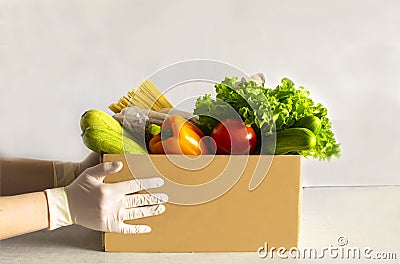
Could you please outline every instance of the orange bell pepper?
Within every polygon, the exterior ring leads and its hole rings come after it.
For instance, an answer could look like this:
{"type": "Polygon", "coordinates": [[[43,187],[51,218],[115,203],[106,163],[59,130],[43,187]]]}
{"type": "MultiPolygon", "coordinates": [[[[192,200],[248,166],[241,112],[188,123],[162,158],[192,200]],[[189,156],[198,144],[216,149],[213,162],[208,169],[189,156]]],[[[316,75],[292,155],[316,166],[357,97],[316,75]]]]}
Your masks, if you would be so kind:
{"type": "Polygon", "coordinates": [[[208,154],[209,152],[207,147],[203,139],[204,133],[197,127],[182,117],[178,115],[173,115],[164,120],[161,127],[161,133],[153,136],[149,142],[149,149],[151,153],[156,154],[180,154],[193,155],[208,154]]]}

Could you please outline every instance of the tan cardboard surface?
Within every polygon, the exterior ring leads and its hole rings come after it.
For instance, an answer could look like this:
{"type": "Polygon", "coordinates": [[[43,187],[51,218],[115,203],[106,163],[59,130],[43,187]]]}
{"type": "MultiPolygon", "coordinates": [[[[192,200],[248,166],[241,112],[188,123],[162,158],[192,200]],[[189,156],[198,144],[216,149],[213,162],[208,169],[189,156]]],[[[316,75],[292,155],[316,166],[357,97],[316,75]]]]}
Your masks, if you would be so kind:
{"type": "MultiPolygon", "coordinates": [[[[159,216],[134,220],[129,223],[150,225],[153,231],[149,234],[127,235],[112,233],[104,233],[104,246],[106,251],[159,252],[202,252],[225,251],[255,251],[267,241],[269,247],[284,247],[289,248],[297,245],[299,233],[301,183],[300,170],[300,156],[274,156],[270,170],[263,181],[254,191],[248,191],[249,183],[258,161],[266,163],[272,157],[266,156],[250,156],[241,177],[231,189],[218,198],[205,203],[194,205],[179,205],[171,203],[166,204],[167,211],[159,216]]],[[[176,166],[164,155],[130,155],[126,157],[136,178],[157,177],[157,169],[166,178],[180,183],[189,185],[205,183],[215,178],[223,171],[232,156],[215,156],[209,164],[200,170],[194,171],[176,166]]],[[[118,173],[107,176],[105,182],[115,182],[133,179],[132,174],[127,165],[125,156],[105,154],[104,161],[124,161],[124,168],[118,173]]],[[[235,156],[229,165],[241,172],[241,162],[248,156],[235,156]]],[[[164,186],[150,192],[165,192],[173,201],[175,197],[167,181],[164,186]]],[[[203,162],[201,155],[195,162],[203,162]]],[[[178,162],[186,157],[176,157],[178,162]]]]}

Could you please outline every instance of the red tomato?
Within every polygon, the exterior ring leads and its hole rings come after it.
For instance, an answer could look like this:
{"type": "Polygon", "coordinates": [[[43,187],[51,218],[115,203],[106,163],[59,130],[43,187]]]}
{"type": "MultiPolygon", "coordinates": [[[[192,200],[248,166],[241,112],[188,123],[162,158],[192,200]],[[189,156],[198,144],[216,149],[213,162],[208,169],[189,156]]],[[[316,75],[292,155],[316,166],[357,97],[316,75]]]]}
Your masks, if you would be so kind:
{"type": "Polygon", "coordinates": [[[256,145],[256,134],[251,126],[246,126],[241,119],[225,119],[216,125],[212,131],[211,136],[214,140],[217,147],[217,154],[251,154],[254,152],[256,145]]]}

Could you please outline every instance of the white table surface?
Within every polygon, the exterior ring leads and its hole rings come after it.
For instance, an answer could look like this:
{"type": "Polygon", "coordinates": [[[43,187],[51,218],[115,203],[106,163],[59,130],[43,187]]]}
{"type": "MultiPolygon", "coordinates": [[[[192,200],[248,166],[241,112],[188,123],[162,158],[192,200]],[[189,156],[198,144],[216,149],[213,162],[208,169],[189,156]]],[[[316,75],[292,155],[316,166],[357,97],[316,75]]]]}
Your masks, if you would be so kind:
{"type": "Polygon", "coordinates": [[[337,242],[338,236],[345,236],[348,241],[347,247],[358,247],[363,250],[366,246],[373,249],[372,255],[379,252],[391,252],[396,253],[397,260],[367,260],[362,257],[358,260],[340,259],[333,259],[328,256],[321,260],[299,259],[301,260],[290,259],[282,260],[275,256],[274,259],[259,258],[256,252],[250,253],[116,253],[102,252],[101,234],[78,226],[65,227],[51,232],[46,230],[0,241],[0,263],[142,263],[249,263],[400,263],[400,186],[373,186],[369,187],[322,187],[304,188],[302,213],[301,236],[299,248],[312,247],[319,250],[330,245],[338,246],[337,242]]]}

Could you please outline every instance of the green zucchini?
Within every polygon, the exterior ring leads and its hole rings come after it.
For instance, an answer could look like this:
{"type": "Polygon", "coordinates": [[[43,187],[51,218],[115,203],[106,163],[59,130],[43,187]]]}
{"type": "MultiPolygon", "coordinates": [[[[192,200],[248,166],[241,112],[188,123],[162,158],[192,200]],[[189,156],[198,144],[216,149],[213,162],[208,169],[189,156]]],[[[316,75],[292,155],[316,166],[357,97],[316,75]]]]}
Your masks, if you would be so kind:
{"type": "Polygon", "coordinates": [[[103,153],[112,154],[147,154],[146,150],[133,140],[125,136],[123,139],[122,134],[122,129],[120,133],[119,133],[104,126],[90,126],[85,129],[82,135],[83,141],[86,146],[90,149],[98,153],[105,154],[103,153]]]}
{"type": "Polygon", "coordinates": [[[314,148],[316,144],[316,137],[314,133],[310,130],[305,128],[290,128],[276,132],[276,144],[271,139],[270,142],[267,138],[266,142],[263,142],[263,152],[266,154],[270,154],[274,153],[276,155],[282,155],[290,153],[298,153],[302,151],[310,150],[314,148]]]}
{"type": "Polygon", "coordinates": [[[318,117],[311,115],[310,116],[306,116],[302,118],[293,125],[293,127],[298,128],[306,128],[312,131],[314,134],[318,134],[320,132],[321,128],[321,121],[318,117]]]}
{"type": "Polygon", "coordinates": [[[81,117],[80,122],[80,126],[83,133],[89,126],[101,126],[106,127],[118,133],[122,133],[122,128],[118,121],[106,113],[100,110],[98,110],[92,109],[94,110],[89,110],[84,113],[81,117]]]}

